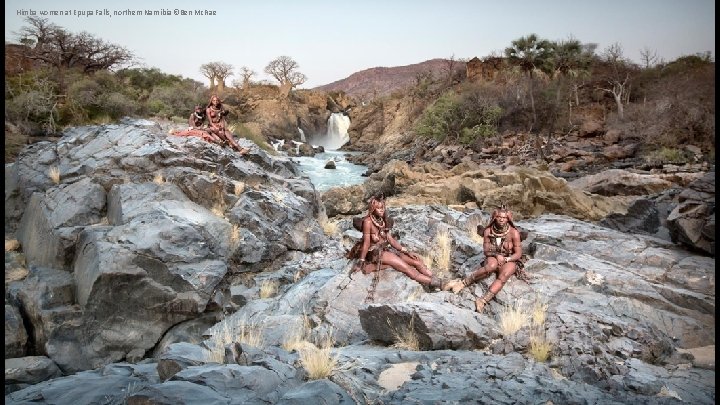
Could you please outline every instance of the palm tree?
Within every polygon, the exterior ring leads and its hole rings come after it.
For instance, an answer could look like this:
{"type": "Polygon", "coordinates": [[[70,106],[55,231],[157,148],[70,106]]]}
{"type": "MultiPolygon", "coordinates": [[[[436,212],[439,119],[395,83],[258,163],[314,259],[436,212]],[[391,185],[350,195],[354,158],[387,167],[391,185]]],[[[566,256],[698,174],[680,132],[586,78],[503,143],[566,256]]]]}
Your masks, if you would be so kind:
{"type": "Polygon", "coordinates": [[[553,52],[553,47],[550,41],[538,38],[537,34],[531,34],[513,41],[511,47],[506,48],[504,52],[510,63],[518,65],[528,78],[530,99],[531,103],[532,118],[531,131],[536,119],[535,106],[533,92],[533,88],[534,76],[537,71],[548,72],[550,67],[549,62],[553,52]]]}
{"type": "MultiPolygon", "coordinates": [[[[534,77],[537,72],[549,72],[550,68],[549,62],[553,52],[553,47],[550,41],[538,38],[537,34],[531,34],[513,41],[511,47],[506,48],[504,52],[510,63],[518,65],[523,72],[527,75],[531,106],[532,120],[529,131],[531,133],[537,119],[535,110],[534,91],[534,77]]],[[[536,147],[540,158],[544,160],[544,155],[541,146],[539,132],[536,138],[536,147]]]]}

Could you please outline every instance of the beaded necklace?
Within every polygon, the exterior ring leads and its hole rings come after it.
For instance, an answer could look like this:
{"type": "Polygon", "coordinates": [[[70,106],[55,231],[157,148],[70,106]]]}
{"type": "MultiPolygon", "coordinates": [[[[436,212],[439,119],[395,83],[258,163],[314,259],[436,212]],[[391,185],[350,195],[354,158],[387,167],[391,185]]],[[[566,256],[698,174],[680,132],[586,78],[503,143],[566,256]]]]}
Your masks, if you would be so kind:
{"type": "Polygon", "coordinates": [[[378,218],[376,219],[375,215],[370,214],[370,217],[373,224],[379,229],[379,233],[381,237],[385,237],[385,222],[383,218],[378,218]]]}

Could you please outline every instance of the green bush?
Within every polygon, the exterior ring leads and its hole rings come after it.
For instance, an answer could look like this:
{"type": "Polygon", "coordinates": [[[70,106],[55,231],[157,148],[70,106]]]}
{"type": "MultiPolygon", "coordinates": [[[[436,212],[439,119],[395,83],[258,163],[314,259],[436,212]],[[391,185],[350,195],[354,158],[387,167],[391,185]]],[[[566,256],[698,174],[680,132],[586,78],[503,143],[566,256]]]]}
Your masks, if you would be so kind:
{"type": "Polygon", "coordinates": [[[416,133],[421,136],[430,137],[442,142],[447,139],[470,145],[479,138],[484,138],[496,135],[498,123],[502,114],[502,109],[489,99],[481,96],[475,92],[467,92],[459,95],[452,91],[448,91],[442,95],[424,111],[415,127],[416,133]]]}

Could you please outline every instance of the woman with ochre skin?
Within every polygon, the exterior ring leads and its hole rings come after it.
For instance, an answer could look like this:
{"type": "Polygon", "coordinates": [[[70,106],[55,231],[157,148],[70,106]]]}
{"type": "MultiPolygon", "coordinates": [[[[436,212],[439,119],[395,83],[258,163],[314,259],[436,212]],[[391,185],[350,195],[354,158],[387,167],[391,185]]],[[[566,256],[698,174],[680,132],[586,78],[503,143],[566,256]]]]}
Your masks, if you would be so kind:
{"type": "Polygon", "coordinates": [[[524,267],[520,233],[513,223],[511,211],[502,206],[494,211],[489,224],[483,231],[483,247],[485,259],[471,274],[464,278],[450,281],[442,290],[451,290],[456,293],[491,273],[497,272],[497,277],[490,286],[487,292],[475,301],[476,311],[481,312],[487,303],[500,291],[511,276],[524,267]]]}
{"type": "Polygon", "coordinates": [[[218,96],[213,94],[206,109],[206,115],[209,121],[208,132],[217,136],[228,143],[230,147],[242,154],[246,154],[250,149],[240,147],[234,139],[231,132],[227,128],[225,117],[230,111],[225,110],[218,96]]]}
{"type": "Polygon", "coordinates": [[[411,253],[396,240],[390,232],[391,222],[387,215],[384,197],[380,195],[371,198],[368,205],[368,213],[362,220],[362,239],[351,248],[346,257],[357,260],[353,267],[353,271],[361,271],[365,274],[387,268],[392,268],[425,285],[436,288],[442,288],[443,281],[434,276],[416,253],[411,253]]]}

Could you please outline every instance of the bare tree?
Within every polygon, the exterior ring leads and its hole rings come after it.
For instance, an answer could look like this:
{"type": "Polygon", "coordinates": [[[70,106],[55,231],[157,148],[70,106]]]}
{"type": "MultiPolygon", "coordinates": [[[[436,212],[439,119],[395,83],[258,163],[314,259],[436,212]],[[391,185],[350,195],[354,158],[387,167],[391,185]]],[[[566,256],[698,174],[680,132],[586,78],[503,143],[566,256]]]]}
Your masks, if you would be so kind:
{"type": "Polygon", "coordinates": [[[597,87],[599,89],[612,95],[616,103],[619,120],[624,119],[624,110],[623,101],[627,102],[628,98],[630,72],[628,68],[629,63],[623,56],[623,49],[621,45],[616,42],[606,48],[602,55],[604,60],[610,65],[611,73],[604,81],[605,84],[597,87]]]}
{"type": "Polygon", "coordinates": [[[298,63],[288,56],[280,56],[272,61],[265,67],[264,72],[270,75],[280,83],[280,93],[282,97],[286,97],[292,89],[304,83],[308,79],[305,75],[297,71],[299,67],[298,63]]]}
{"type": "Polygon", "coordinates": [[[225,81],[229,76],[233,75],[233,65],[222,62],[211,62],[201,65],[200,70],[201,73],[210,80],[210,89],[211,91],[215,90],[220,93],[224,91],[225,87],[225,81]]]}
{"type": "Polygon", "coordinates": [[[131,65],[135,60],[133,53],[119,45],[107,42],[86,32],[74,34],[54,24],[43,18],[32,16],[26,18],[28,25],[23,27],[17,34],[19,38],[19,42],[28,47],[27,57],[37,62],[57,69],[60,75],[61,89],[63,86],[63,71],[67,69],[77,69],[87,74],[102,70],[110,70],[118,67],[131,65]]]}
{"type": "Polygon", "coordinates": [[[454,53],[449,59],[445,59],[444,62],[443,70],[447,77],[448,85],[452,84],[454,73],[458,66],[459,62],[455,57],[454,53]]]}
{"type": "Polygon", "coordinates": [[[643,66],[647,69],[653,67],[658,63],[659,59],[655,50],[652,50],[647,46],[640,50],[641,59],[643,66]]]}
{"type": "Polygon", "coordinates": [[[242,66],[240,69],[239,77],[240,76],[242,80],[242,88],[247,89],[250,83],[252,77],[256,75],[256,72],[246,66],[242,66]]]}

